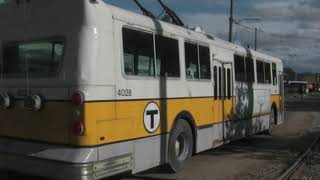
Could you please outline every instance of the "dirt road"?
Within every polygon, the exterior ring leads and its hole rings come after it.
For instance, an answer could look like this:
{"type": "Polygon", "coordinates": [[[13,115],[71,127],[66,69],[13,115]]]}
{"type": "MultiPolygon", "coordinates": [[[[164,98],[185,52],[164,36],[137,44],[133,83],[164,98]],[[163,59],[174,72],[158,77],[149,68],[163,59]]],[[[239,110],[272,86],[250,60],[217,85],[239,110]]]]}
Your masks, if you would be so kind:
{"type": "MultiPolygon", "coordinates": [[[[320,127],[320,96],[305,97],[304,101],[300,103],[299,98],[291,97],[288,98],[287,109],[285,124],[279,126],[274,129],[272,136],[264,135],[258,135],[226,145],[216,149],[210,150],[194,156],[183,172],[176,174],[171,174],[164,168],[158,168],[134,176],[128,175],[121,175],[112,177],[105,180],[114,180],[119,179],[126,180],[145,179],[150,180],[163,179],[163,180],[176,179],[190,180],[199,179],[207,180],[218,179],[274,179],[289,166],[291,165],[313,140],[318,132],[318,127],[320,127]]],[[[9,176],[5,173],[0,174],[0,180],[7,180],[11,179],[18,180],[39,180],[42,178],[29,177],[22,175],[11,175],[9,176]]]]}

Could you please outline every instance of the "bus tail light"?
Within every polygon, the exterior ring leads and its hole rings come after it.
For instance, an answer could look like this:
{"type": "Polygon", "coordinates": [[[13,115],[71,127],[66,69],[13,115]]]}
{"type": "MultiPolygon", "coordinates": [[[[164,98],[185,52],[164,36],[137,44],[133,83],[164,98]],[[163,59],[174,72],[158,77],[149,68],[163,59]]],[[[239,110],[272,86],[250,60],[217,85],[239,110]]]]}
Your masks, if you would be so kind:
{"type": "Polygon", "coordinates": [[[73,135],[78,136],[82,136],[84,135],[85,127],[82,121],[77,121],[73,123],[71,129],[73,135]]]}
{"type": "Polygon", "coordinates": [[[84,100],[84,96],[83,93],[79,92],[75,92],[72,96],[72,102],[75,106],[79,106],[83,104],[84,100]]]}

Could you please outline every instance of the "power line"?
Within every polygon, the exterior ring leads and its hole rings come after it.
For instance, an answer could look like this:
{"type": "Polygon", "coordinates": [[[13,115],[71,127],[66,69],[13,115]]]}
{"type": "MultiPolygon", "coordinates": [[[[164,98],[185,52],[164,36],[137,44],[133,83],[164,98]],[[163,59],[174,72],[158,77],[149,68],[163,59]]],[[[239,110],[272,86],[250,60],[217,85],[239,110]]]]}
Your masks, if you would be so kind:
{"type": "MultiPolygon", "coordinates": [[[[290,36],[287,36],[291,34],[284,34],[268,32],[260,28],[257,28],[258,32],[260,32],[266,35],[273,36],[273,37],[276,36],[280,38],[287,39],[291,38],[294,39],[320,39],[320,38],[317,38],[313,36],[312,37],[310,36],[305,36],[293,35],[289,37],[290,36]]],[[[251,32],[254,32],[256,28],[254,27],[248,26],[243,24],[238,21],[234,21],[235,24],[248,30],[251,32]]]]}
{"type": "Polygon", "coordinates": [[[241,24],[239,21],[234,21],[235,24],[243,28],[249,32],[252,32],[253,29],[254,35],[254,44],[255,50],[257,50],[258,42],[258,32],[262,32],[264,30],[259,29],[255,27],[255,28],[241,24]]]}
{"type": "Polygon", "coordinates": [[[238,21],[235,21],[234,23],[239,26],[249,30],[253,30],[251,31],[254,32],[256,28],[259,32],[265,32],[261,29],[249,26],[243,24],[238,21]]]}
{"type": "Polygon", "coordinates": [[[315,36],[304,36],[293,34],[284,34],[278,33],[268,32],[260,28],[256,28],[249,26],[243,24],[238,21],[233,22],[239,27],[240,27],[244,30],[250,33],[254,33],[255,38],[254,39],[255,49],[257,49],[258,39],[258,31],[261,37],[262,36],[260,41],[266,41],[267,38],[270,42],[271,41],[282,43],[285,43],[291,40],[309,40],[307,41],[314,40],[312,41],[320,40],[320,38],[315,36]]]}
{"type": "Polygon", "coordinates": [[[279,38],[286,39],[306,39],[311,40],[309,39],[315,40],[319,40],[320,38],[316,38],[315,36],[310,37],[312,36],[302,36],[290,34],[285,35],[287,34],[274,33],[263,31],[262,33],[266,35],[275,37],[275,36],[279,38]]]}

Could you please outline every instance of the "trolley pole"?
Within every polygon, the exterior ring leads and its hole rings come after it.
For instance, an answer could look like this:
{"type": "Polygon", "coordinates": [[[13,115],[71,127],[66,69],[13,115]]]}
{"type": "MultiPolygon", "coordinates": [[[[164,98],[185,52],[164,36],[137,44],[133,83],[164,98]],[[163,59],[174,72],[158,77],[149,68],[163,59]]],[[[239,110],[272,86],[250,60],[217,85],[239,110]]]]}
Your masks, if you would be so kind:
{"type": "Polygon", "coordinates": [[[229,27],[229,42],[233,42],[233,25],[234,19],[233,14],[234,4],[234,0],[230,0],[231,5],[230,6],[230,13],[229,24],[230,22],[229,27]]]}

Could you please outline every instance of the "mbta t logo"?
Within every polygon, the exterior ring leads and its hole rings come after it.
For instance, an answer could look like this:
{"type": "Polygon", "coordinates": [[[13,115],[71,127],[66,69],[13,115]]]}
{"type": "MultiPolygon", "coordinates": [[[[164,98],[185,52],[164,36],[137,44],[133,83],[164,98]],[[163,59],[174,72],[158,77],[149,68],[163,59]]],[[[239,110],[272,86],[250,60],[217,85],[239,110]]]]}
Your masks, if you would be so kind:
{"type": "Polygon", "coordinates": [[[160,112],[159,108],[157,104],[153,102],[150,102],[146,107],[144,111],[144,124],[145,128],[149,133],[153,133],[159,128],[160,122],[160,112]]]}

